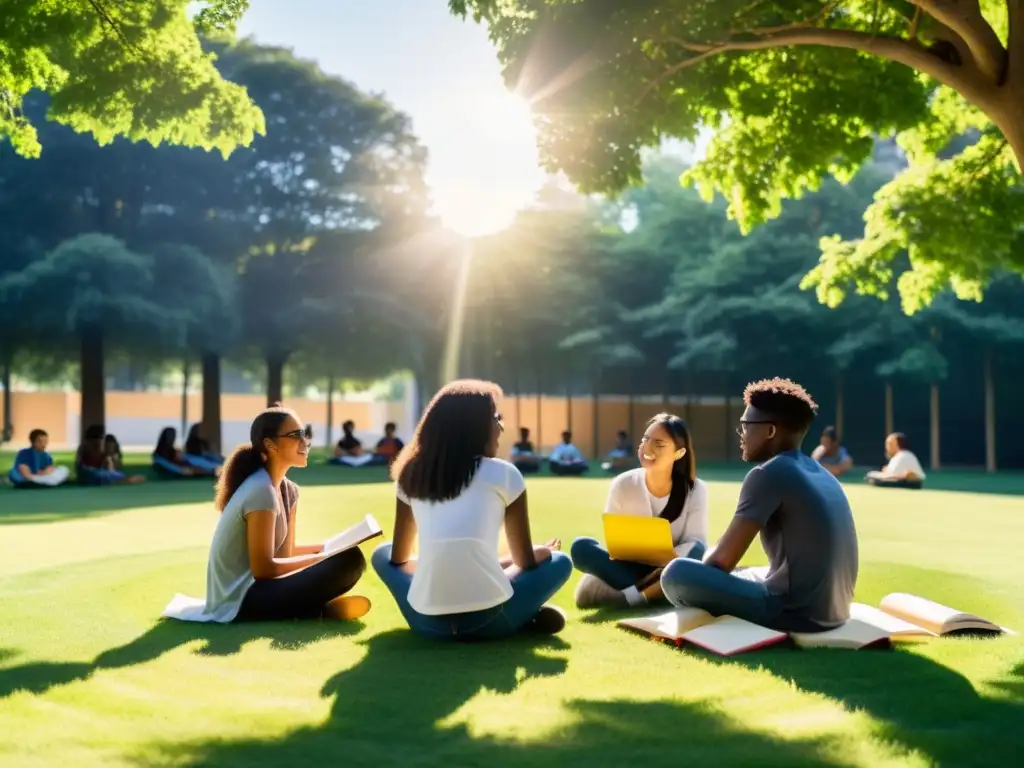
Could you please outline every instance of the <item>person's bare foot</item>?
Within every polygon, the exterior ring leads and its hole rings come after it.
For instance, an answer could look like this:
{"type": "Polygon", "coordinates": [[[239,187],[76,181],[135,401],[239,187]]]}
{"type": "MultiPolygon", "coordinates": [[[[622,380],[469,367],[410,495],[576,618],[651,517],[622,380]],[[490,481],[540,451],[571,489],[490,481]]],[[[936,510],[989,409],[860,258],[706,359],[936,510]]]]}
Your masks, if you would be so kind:
{"type": "Polygon", "coordinates": [[[363,596],[354,595],[339,597],[329,602],[324,609],[323,618],[347,621],[359,619],[367,614],[372,606],[370,600],[363,596]]]}

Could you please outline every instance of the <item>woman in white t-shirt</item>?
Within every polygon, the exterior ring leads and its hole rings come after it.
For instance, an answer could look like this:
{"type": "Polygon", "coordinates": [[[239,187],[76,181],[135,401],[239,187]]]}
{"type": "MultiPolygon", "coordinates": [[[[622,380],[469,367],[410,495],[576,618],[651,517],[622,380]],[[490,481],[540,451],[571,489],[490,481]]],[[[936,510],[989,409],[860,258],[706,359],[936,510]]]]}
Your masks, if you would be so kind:
{"type": "MultiPolygon", "coordinates": [[[[612,482],[605,509],[606,513],[666,518],[670,523],[675,553],[678,557],[701,558],[706,550],[708,537],[708,512],[707,487],[696,477],[695,458],[690,434],[684,419],[662,412],[650,420],[637,450],[641,467],[618,475],[612,482]]],[[[583,537],[572,542],[571,554],[576,567],[585,574],[577,586],[576,601],[578,607],[642,605],[648,601],[663,598],[658,577],[661,569],[646,564],[614,560],[595,538],[583,537]]]]}
{"type": "Polygon", "coordinates": [[[524,480],[518,468],[495,457],[503,428],[497,404],[503,394],[498,386],[487,381],[455,381],[441,389],[425,410],[412,439],[392,465],[392,476],[396,481],[396,518],[393,542],[379,546],[370,561],[392,594],[411,629],[421,635],[454,640],[480,640],[506,637],[525,630],[551,634],[563,629],[566,617],[559,609],[545,604],[569,579],[573,565],[556,538],[537,548],[532,545],[524,480]],[[499,558],[499,535],[503,525],[512,556],[499,558]],[[418,537],[418,558],[412,555],[418,537]]]}
{"type": "Polygon", "coordinates": [[[309,443],[302,423],[292,411],[274,406],[259,414],[250,427],[250,444],[237,448],[226,461],[216,490],[215,507],[220,513],[209,553],[205,602],[197,612],[191,606],[165,611],[165,616],[189,620],[227,622],[333,618],[355,620],[371,608],[367,597],[347,595],[365,571],[366,561],[358,547],[325,556],[322,544],[295,544],[299,487],[285,476],[290,469],[307,465],[309,443]]]}
{"type": "Polygon", "coordinates": [[[925,477],[925,473],[917,457],[909,448],[909,441],[903,433],[893,433],[886,438],[885,445],[886,454],[890,461],[879,471],[868,472],[865,479],[868,484],[882,487],[894,487],[916,489],[922,488],[925,477]]]}

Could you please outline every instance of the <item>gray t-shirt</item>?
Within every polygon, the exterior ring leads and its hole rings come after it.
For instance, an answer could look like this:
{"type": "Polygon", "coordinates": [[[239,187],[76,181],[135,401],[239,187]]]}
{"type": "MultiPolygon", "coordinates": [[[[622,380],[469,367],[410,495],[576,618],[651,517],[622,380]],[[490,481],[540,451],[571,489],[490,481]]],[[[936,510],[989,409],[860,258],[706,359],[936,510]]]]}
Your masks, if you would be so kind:
{"type": "Polygon", "coordinates": [[[766,584],[770,592],[781,597],[784,616],[797,624],[809,622],[823,628],[835,627],[848,619],[858,572],[858,540],[851,509],[841,484],[817,462],[797,450],[780,454],[749,472],[742,486],[736,515],[761,525],[761,541],[770,561],[766,584]]]}
{"type": "Polygon", "coordinates": [[[288,512],[297,502],[299,493],[296,484],[285,478],[278,491],[266,470],[261,469],[245,480],[230,498],[220,516],[212,541],[208,564],[205,615],[216,622],[230,622],[236,617],[246,593],[255,581],[250,566],[246,523],[245,518],[251,511],[273,510],[276,517],[274,548],[277,554],[288,535],[288,512]]]}

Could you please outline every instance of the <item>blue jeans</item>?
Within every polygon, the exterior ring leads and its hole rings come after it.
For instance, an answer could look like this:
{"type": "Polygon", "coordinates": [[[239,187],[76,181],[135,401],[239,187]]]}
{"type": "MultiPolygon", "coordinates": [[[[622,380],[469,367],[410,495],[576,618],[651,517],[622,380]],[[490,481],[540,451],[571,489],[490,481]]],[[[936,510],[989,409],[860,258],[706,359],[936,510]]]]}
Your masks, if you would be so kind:
{"type": "MultiPolygon", "coordinates": [[[[613,588],[623,590],[637,583],[657,570],[655,566],[627,561],[614,560],[595,538],[581,537],[574,540],[571,549],[571,556],[576,568],[582,572],[595,576],[613,588]]],[[[702,543],[696,542],[687,557],[699,560],[707,549],[702,543]]]]}
{"type": "Polygon", "coordinates": [[[373,552],[371,559],[372,566],[391,593],[410,628],[415,633],[434,638],[464,641],[500,639],[514,635],[532,620],[539,610],[569,579],[572,569],[572,562],[569,556],[561,552],[552,552],[551,558],[531,570],[522,572],[512,580],[513,594],[506,602],[492,608],[465,613],[433,616],[419,613],[410,606],[407,598],[413,576],[391,563],[392,543],[384,543],[373,552]]]}
{"type": "Polygon", "coordinates": [[[770,593],[765,583],[759,579],[742,577],[733,573],[728,573],[699,561],[685,558],[678,558],[667,565],[661,575],[661,585],[666,598],[674,605],[701,608],[716,616],[729,615],[768,627],[782,629],[782,596],[770,593]]]}

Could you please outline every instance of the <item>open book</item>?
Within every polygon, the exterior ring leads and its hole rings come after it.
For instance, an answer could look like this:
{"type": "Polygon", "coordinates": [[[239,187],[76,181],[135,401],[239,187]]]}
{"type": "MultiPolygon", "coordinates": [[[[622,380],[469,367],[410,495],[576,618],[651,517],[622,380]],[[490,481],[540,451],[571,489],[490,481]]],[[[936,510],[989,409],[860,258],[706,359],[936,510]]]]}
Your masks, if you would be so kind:
{"type": "MultiPolygon", "coordinates": [[[[841,626],[819,633],[792,633],[788,635],[799,647],[815,647],[857,649],[889,646],[893,641],[921,639],[942,635],[973,634],[993,635],[1013,632],[978,616],[957,611],[924,598],[902,593],[894,593],[885,597],[878,608],[859,603],[852,603],[850,619],[841,626]]],[[[731,616],[714,617],[702,610],[693,608],[680,608],[661,615],[623,619],[618,624],[653,636],[678,643],[690,642],[712,652],[725,655],[751,650],[783,640],[788,636],[731,616]]]]}
{"type": "Polygon", "coordinates": [[[363,520],[351,527],[337,534],[325,541],[323,550],[325,554],[331,554],[352,548],[370,539],[382,535],[382,529],[372,515],[367,515],[363,520]]]}
{"type": "Polygon", "coordinates": [[[789,635],[731,616],[716,617],[706,611],[695,608],[678,608],[672,611],[654,616],[634,617],[623,619],[618,622],[620,626],[646,634],[656,639],[673,642],[677,645],[689,643],[723,656],[729,656],[739,653],[753,650],[785,641],[789,635]]]}

